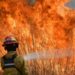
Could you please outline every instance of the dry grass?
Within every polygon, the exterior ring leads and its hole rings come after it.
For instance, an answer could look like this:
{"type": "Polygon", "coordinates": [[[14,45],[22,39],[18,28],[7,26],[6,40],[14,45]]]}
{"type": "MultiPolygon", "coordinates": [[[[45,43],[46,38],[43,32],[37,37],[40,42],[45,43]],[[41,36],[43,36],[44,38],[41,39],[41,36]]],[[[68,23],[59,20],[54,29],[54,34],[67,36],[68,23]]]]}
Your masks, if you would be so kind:
{"type": "MultiPolygon", "coordinates": [[[[55,49],[63,49],[67,48],[71,49],[75,49],[75,11],[68,8],[62,5],[68,0],[37,0],[33,6],[27,4],[26,0],[1,0],[0,3],[0,52],[1,58],[5,53],[5,52],[2,46],[2,44],[4,37],[11,34],[15,36],[19,42],[20,44],[20,46],[18,50],[18,54],[24,55],[32,52],[36,52],[48,50],[55,49]]],[[[74,57],[59,59],[42,60],[38,60],[29,62],[29,70],[30,75],[75,75],[75,57],[73,56],[74,57]]]]}

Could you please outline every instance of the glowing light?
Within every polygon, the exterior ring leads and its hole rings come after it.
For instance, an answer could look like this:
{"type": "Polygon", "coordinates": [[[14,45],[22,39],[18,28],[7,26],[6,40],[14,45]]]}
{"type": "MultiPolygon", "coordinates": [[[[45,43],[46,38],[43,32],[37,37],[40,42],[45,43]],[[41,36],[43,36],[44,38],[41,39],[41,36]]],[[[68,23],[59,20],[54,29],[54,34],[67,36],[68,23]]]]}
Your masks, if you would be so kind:
{"type": "MultiPolygon", "coordinates": [[[[75,30],[74,26],[75,22],[74,18],[75,16],[75,11],[71,11],[68,7],[68,10],[64,5],[65,2],[67,2],[67,0],[36,0],[36,3],[33,0],[32,4],[36,4],[34,6],[28,5],[26,3],[27,0],[1,0],[0,2],[4,1],[3,7],[1,2],[0,8],[3,8],[1,9],[0,10],[0,37],[3,38],[8,35],[11,34],[12,34],[17,37],[17,38],[20,43],[19,49],[18,50],[18,54],[23,55],[27,54],[31,54],[32,53],[34,55],[29,55],[34,58],[36,57],[37,59],[38,54],[41,55],[38,58],[41,56],[42,57],[46,58],[45,56],[47,55],[46,51],[48,51],[50,53],[51,50],[53,52],[50,55],[52,54],[53,59],[40,59],[39,62],[36,58],[36,62],[34,61],[30,61],[29,63],[30,67],[30,74],[34,75],[31,72],[32,72],[36,69],[39,73],[38,75],[49,75],[52,72],[54,71],[50,71],[51,69],[55,71],[54,64],[55,66],[56,62],[62,66],[63,62],[64,63],[66,64],[62,67],[65,69],[66,65],[70,60],[70,58],[71,58],[72,61],[71,64],[73,63],[75,66],[75,61],[72,59],[75,59],[73,56],[69,58],[68,59],[68,55],[64,54],[61,50],[62,48],[64,52],[67,51],[66,48],[71,49],[71,48],[75,48],[75,30]],[[64,55],[65,56],[62,60],[61,58],[59,59],[57,55],[60,55],[60,57],[64,55]],[[60,54],[57,54],[56,55],[57,58],[56,59],[54,53],[55,52],[60,54]],[[43,55],[42,53],[44,50],[45,52],[43,55]],[[45,74],[44,70],[45,68],[45,70],[47,74],[45,74]],[[56,49],[57,49],[58,49],[57,52],[56,49]],[[41,53],[39,53],[39,52],[41,51],[41,53]],[[59,53],[61,51],[62,53],[59,53]],[[41,69],[41,73],[40,71],[41,69]],[[49,74],[47,73],[49,72],[49,74]],[[37,53],[34,53],[35,52],[37,53]]],[[[1,47],[2,47],[0,43],[1,49],[0,50],[1,50],[0,54],[1,56],[4,55],[4,51],[1,47]]],[[[47,57],[51,57],[49,55],[49,53],[47,57]]],[[[57,65],[56,68],[58,68],[57,65]]],[[[63,73],[59,74],[60,75],[63,73]]],[[[71,75],[73,74],[68,74],[71,75]]],[[[57,71],[59,71],[58,69],[57,71]]],[[[36,75],[36,73],[34,74],[36,75]]],[[[66,73],[65,75],[67,75],[66,73]]],[[[28,57],[29,59],[29,56],[28,57]]]]}
{"type": "Polygon", "coordinates": [[[14,18],[13,18],[9,15],[8,14],[7,20],[11,27],[14,28],[16,27],[16,22],[14,18]]]}
{"type": "Polygon", "coordinates": [[[66,13],[67,15],[67,10],[63,7],[65,6],[60,6],[60,4],[57,8],[57,12],[60,16],[65,17],[66,13]]]}

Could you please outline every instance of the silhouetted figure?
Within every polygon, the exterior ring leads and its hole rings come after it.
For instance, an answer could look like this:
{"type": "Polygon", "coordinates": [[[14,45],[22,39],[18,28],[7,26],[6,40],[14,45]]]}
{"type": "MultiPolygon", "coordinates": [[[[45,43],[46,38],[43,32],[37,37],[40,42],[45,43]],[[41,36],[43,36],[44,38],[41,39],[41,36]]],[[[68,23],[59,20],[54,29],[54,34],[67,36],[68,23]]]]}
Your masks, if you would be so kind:
{"type": "Polygon", "coordinates": [[[4,72],[3,71],[3,75],[28,75],[26,64],[26,63],[23,59],[22,57],[17,55],[16,50],[17,49],[19,44],[15,38],[11,36],[7,36],[9,37],[6,37],[4,42],[3,45],[4,49],[8,52],[7,53],[4,57],[2,57],[1,61],[1,65],[4,72]]]}

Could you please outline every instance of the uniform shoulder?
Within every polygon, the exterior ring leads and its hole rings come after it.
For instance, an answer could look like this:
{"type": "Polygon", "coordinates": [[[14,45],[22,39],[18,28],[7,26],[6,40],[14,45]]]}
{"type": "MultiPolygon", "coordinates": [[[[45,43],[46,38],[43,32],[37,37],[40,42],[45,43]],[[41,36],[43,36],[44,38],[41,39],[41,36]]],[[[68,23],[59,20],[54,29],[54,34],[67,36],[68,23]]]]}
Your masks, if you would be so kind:
{"type": "Polygon", "coordinates": [[[22,56],[16,56],[15,61],[19,62],[23,62],[24,60],[22,56]]]}

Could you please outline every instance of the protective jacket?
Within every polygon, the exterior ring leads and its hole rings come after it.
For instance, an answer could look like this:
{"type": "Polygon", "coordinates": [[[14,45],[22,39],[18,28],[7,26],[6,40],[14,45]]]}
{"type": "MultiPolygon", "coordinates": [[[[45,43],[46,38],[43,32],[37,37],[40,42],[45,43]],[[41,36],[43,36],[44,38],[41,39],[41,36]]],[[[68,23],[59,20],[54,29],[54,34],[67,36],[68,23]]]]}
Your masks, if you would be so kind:
{"type": "Polygon", "coordinates": [[[3,71],[4,69],[3,75],[28,75],[27,65],[27,61],[26,63],[21,56],[17,56],[16,53],[10,52],[8,52],[1,60],[1,64],[3,71]]]}

